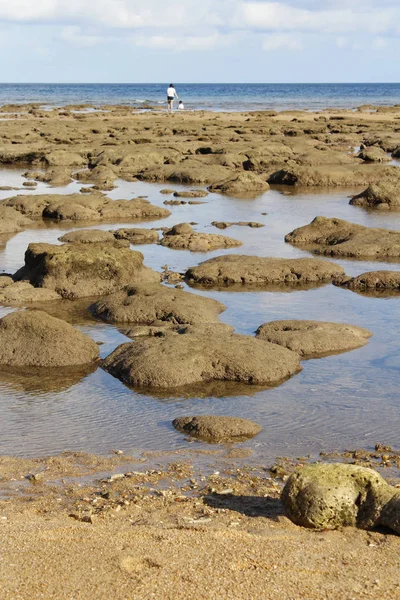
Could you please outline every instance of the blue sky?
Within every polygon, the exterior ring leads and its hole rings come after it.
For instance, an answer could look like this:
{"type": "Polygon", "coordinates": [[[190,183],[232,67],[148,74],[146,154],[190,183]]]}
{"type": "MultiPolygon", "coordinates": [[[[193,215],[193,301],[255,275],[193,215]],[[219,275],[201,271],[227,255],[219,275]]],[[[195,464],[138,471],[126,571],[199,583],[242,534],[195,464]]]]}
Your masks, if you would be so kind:
{"type": "Polygon", "coordinates": [[[169,80],[181,82],[350,82],[399,81],[400,21],[400,0],[277,0],[272,2],[225,0],[0,0],[0,82],[155,82],[169,80]]]}

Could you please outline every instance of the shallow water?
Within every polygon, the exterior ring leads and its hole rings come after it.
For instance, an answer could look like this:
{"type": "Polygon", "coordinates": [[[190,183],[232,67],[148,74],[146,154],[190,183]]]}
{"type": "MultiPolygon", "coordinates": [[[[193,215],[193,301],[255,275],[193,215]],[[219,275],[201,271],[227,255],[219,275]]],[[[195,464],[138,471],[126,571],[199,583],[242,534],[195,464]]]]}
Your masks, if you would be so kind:
{"type": "MultiPolygon", "coordinates": [[[[367,297],[330,285],[309,289],[263,291],[191,290],[196,293],[216,298],[228,306],[220,319],[234,326],[237,332],[251,334],[263,322],[278,319],[314,319],[346,322],[368,328],[375,334],[365,347],[344,354],[303,362],[303,371],[278,387],[257,392],[250,387],[228,396],[183,398],[172,395],[166,398],[136,393],[102,370],[74,375],[26,377],[4,374],[0,375],[0,454],[35,456],[75,449],[104,454],[114,448],[135,453],[144,450],[174,450],[188,448],[187,440],[171,427],[172,418],[185,414],[210,414],[241,416],[256,420],[264,428],[260,435],[243,445],[254,450],[254,460],[268,460],[280,455],[299,455],[349,447],[369,447],[379,440],[396,446],[400,413],[398,385],[400,362],[398,327],[400,312],[399,297],[367,297]]],[[[255,199],[242,199],[210,194],[202,205],[172,206],[170,218],[138,225],[157,227],[195,220],[197,230],[224,234],[243,241],[242,248],[203,254],[172,250],[156,245],[136,246],[145,255],[145,264],[159,271],[167,263],[170,269],[181,271],[211,257],[227,253],[238,253],[280,257],[311,256],[306,252],[283,242],[284,235],[296,227],[309,223],[317,215],[341,218],[369,226],[400,229],[400,212],[367,211],[348,205],[350,194],[359,190],[330,191],[314,193],[282,188],[273,190],[255,199]],[[234,226],[221,232],[209,224],[214,220],[264,222],[265,227],[257,229],[234,226]]],[[[73,229],[70,224],[49,223],[44,227],[27,230],[11,238],[0,254],[0,272],[13,272],[21,266],[27,245],[34,240],[56,243],[59,236],[73,229]]],[[[116,327],[93,320],[82,311],[67,312],[64,308],[68,303],[54,304],[50,311],[66,319],[101,343],[101,355],[105,356],[127,339],[116,327]]],[[[117,189],[107,195],[114,199],[146,195],[151,202],[161,206],[166,197],[158,193],[165,185],[119,182],[117,189]]],[[[400,265],[365,261],[339,260],[348,274],[355,275],[365,271],[388,268],[397,270],[400,265]]],[[[63,188],[52,188],[39,183],[37,189],[18,192],[0,191],[0,199],[18,193],[70,193],[79,189],[81,184],[73,183],[63,188]]],[[[21,171],[0,172],[0,185],[22,186],[21,171]]],[[[130,223],[89,224],[93,228],[110,229],[134,225],[130,223]]],[[[13,309],[0,307],[1,316],[13,309]]],[[[195,443],[196,449],[206,448],[207,444],[195,443]]]]}

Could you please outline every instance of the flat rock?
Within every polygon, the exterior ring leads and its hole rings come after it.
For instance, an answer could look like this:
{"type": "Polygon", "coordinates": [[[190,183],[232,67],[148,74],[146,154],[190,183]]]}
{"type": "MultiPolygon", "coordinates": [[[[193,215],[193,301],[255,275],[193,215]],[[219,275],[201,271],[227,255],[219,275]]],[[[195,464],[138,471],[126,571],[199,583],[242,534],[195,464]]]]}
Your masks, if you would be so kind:
{"type": "Polygon", "coordinates": [[[310,224],[296,229],[285,236],[285,241],[292,244],[302,246],[317,254],[330,256],[378,259],[387,258],[400,258],[400,232],[378,228],[370,228],[335,218],[316,217],[310,224]]]}
{"type": "Polygon", "coordinates": [[[260,228],[266,226],[263,224],[258,222],[250,221],[251,222],[241,221],[236,222],[212,221],[211,225],[218,228],[219,229],[225,229],[232,226],[246,226],[252,228],[260,228]]]}
{"type": "Polygon", "coordinates": [[[248,193],[250,194],[266,192],[269,188],[269,184],[260,176],[249,171],[244,171],[232,177],[230,177],[220,182],[212,184],[208,189],[211,192],[216,192],[228,194],[244,194],[248,193]]]}
{"type": "Polygon", "coordinates": [[[345,287],[352,290],[361,291],[372,291],[389,290],[400,291],[400,271],[387,271],[379,271],[367,272],[355,277],[343,276],[333,280],[333,284],[337,286],[345,287]]]}
{"type": "Polygon", "coordinates": [[[305,527],[324,530],[340,528],[344,526],[349,526],[367,529],[382,525],[400,533],[400,492],[385,481],[378,472],[368,468],[349,464],[316,464],[303,467],[290,476],[281,495],[281,499],[288,517],[296,524],[305,527]]]}
{"type": "Polygon", "coordinates": [[[115,238],[119,240],[128,240],[130,244],[149,244],[156,243],[160,240],[157,231],[151,229],[143,228],[125,228],[123,229],[119,229],[112,232],[115,238]]]}
{"type": "Polygon", "coordinates": [[[43,288],[36,288],[29,283],[24,281],[19,281],[0,288],[0,304],[9,305],[20,305],[29,303],[44,302],[60,299],[60,297],[58,293],[52,290],[43,288]]]}
{"type": "Polygon", "coordinates": [[[193,416],[179,417],[173,420],[172,424],[175,429],[184,434],[214,443],[240,442],[252,438],[260,432],[262,428],[256,423],[247,419],[232,417],[205,415],[200,416],[193,416]]]}
{"type": "Polygon", "coordinates": [[[99,353],[98,345],[92,339],[75,329],[67,323],[51,316],[41,311],[25,310],[11,313],[0,319],[0,365],[15,367],[29,366],[36,367],[61,367],[87,364],[97,360],[99,353]]]}
{"type": "Polygon", "coordinates": [[[59,246],[48,244],[30,244],[25,254],[25,265],[13,277],[18,280],[26,280],[36,287],[41,287],[54,290],[64,298],[72,299],[81,297],[98,296],[111,293],[135,281],[154,283],[160,281],[160,275],[143,265],[143,255],[139,252],[124,248],[117,248],[110,244],[67,244],[59,246]]]}
{"type": "Polygon", "coordinates": [[[336,264],[322,260],[303,258],[294,259],[274,258],[240,255],[228,255],[216,257],[201,263],[199,266],[190,268],[185,275],[186,280],[191,284],[201,284],[207,286],[241,284],[251,284],[260,285],[279,284],[296,285],[325,282],[344,274],[344,269],[336,264]]]}
{"type": "Polygon", "coordinates": [[[181,198],[202,198],[208,196],[208,192],[204,190],[190,190],[188,191],[176,191],[172,194],[176,197],[181,198]]]}
{"type": "Polygon", "coordinates": [[[304,359],[344,352],[364,346],[372,335],[369,330],[356,326],[346,324],[306,320],[280,320],[263,324],[257,329],[256,336],[273,343],[278,344],[298,353],[304,359]]]}
{"type": "Polygon", "coordinates": [[[216,300],[176,289],[172,289],[159,284],[139,285],[128,285],[125,289],[98,301],[92,308],[94,314],[107,322],[151,324],[157,321],[166,322],[174,324],[218,323],[218,315],[225,310],[225,306],[216,300]]]}
{"type": "Polygon", "coordinates": [[[71,170],[67,168],[50,168],[44,172],[38,171],[29,171],[24,173],[24,177],[38,181],[50,184],[53,186],[63,186],[67,185],[72,181],[71,174],[71,170]]]}
{"type": "Polygon", "coordinates": [[[15,233],[22,231],[26,227],[32,226],[32,221],[27,217],[22,215],[17,211],[10,207],[0,205],[0,234],[4,234],[15,233]]]}
{"type": "Polygon", "coordinates": [[[298,355],[277,345],[247,336],[233,334],[212,336],[193,333],[193,334],[146,338],[119,346],[103,363],[103,368],[127,384],[140,388],[159,388],[163,389],[178,388],[204,382],[221,381],[266,386],[279,383],[300,370],[298,355]]]}
{"type": "Polygon", "coordinates": [[[215,234],[199,233],[194,231],[189,224],[184,223],[175,226],[170,229],[165,231],[160,243],[163,246],[175,249],[188,250],[195,252],[205,252],[220,248],[239,247],[243,243],[228,237],[215,234]]]}
{"type": "Polygon", "coordinates": [[[366,162],[375,162],[382,163],[386,162],[391,161],[391,157],[382,149],[373,145],[372,147],[368,147],[364,149],[356,156],[366,162]]]}
{"type": "Polygon", "coordinates": [[[60,242],[69,243],[89,243],[112,242],[116,241],[114,235],[110,232],[97,229],[89,229],[85,230],[79,230],[73,231],[63,235],[62,237],[58,238],[60,242]]]}

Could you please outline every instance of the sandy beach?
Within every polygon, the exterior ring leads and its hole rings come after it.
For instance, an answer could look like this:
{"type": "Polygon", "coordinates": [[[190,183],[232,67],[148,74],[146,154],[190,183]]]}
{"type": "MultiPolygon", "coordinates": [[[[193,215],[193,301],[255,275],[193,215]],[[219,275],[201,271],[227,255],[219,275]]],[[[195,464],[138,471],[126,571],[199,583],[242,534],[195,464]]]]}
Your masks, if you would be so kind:
{"type": "MultiPolygon", "coordinates": [[[[360,299],[398,299],[400,247],[397,217],[399,209],[400,107],[362,107],[356,111],[344,110],[229,113],[138,111],[122,106],[107,106],[90,113],[85,105],[45,109],[38,105],[11,105],[0,108],[0,163],[3,169],[24,171],[22,188],[2,178],[0,248],[6,249],[16,234],[33,231],[24,266],[0,276],[0,305],[7,309],[2,315],[0,370],[35,399],[41,388],[66,390],[91,372],[101,369],[144,396],[168,393],[228,398],[246,388],[271,389],[297,376],[310,358],[320,360],[372,344],[379,332],[349,325],[345,331],[332,326],[322,333],[300,327],[289,310],[282,326],[261,327],[256,335],[239,335],[220,317],[226,307],[212,295],[215,290],[301,290],[305,293],[324,284],[360,299]],[[256,199],[262,194],[290,189],[309,195],[351,190],[350,206],[393,222],[393,227],[351,223],[332,214],[285,231],[286,243],[305,252],[303,256],[268,258],[263,251],[251,253],[235,230],[268,231],[260,209],[257,222],[252,212],[243,222],[233,219],[228,205],[213,218],[213,230],[197,231],[196,210],[212,194],[220,194],[229,201],[256,199]],[[146,262],[146,245],[158,244],[161,250],[199,253],[187,269],[157,269],[146,262]],[[154,183],[165,186],[157,204],[142,197],[116,201],[108,197],[121,181],[154,183]],[[121,333],[120,345],[100,355],[102,344],[74,327],[85,319],[114,325],[121,333]],[[188,222],[151,228],[151,222],[168,218],[183,207],[188,208],[188,222]],[[56,224],[69,230],[54,246],[39,237],[56,224]],[[72,194],[54,194],[52,190],[75,183],[80,187],[72,194]],[[28,307],[45,312],[31,319],[17,310],[28,307]],[[366,274],[357,261],[379,266],[366,274]],[[28,388],[26,372],[32,371],[32,389],[28,388]],[[45,193],[29,192],[45,183],[45,193]]],[[[304,529],[288,520],[279,496],[293,470],[314,461],[342,462],[375,468],[393,485],[400,488],[399,452],[378,444],[387,440],[366,438],[365,447],[321,445],[322,455],[276,457],[276,463],[259,459],[256,436],[245,444],[212,444],[197,450],[194,443],[175,453],[169,447],[135,456],[120,451],[101,456],[77,450],[45,457],[0,456],[1,600],[54,599],[187,599],[191,598],[306,600],[371,598],[393,600],[400,597],[398,563],[400,537],[388,529],[361,530],[349,526],[336,531],[304,529]]]]}

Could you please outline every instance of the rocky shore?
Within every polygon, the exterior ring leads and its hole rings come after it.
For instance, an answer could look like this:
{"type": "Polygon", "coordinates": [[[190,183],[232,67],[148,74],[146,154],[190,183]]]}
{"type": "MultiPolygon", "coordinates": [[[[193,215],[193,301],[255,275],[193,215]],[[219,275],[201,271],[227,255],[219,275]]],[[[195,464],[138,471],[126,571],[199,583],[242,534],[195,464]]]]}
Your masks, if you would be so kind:
{"type": "MultiPolygon", "coordinates": [[[[73,382],[98,369],[145,396],[168,393],[191,399],[198,394],[230,397],[245,389],[267,390],[297,377],[307,361],[355,350],[373,342],[376,331],[351,323],[293,317],[259,321],[254,332],[245,336],[223,321],[226,304],[206,295],[216,290],[267,292],[279,288],[287,292],[311,290],[324,285],[338,294],[352,291],[375,297],[399,295],[400,231],[367,225],[317,213],[295,230],[288,220],[283,243],[300,251],[293,257],[250,253],[239,237],[243,230],[269,235],[273,226],[243,214],[243,220],[232,220],[228,202],[252,202],[272,189],[329,190],[351,189],[350,210],[395,215],[400,205],[399,130],[400,107],[363,107],[357,111],[217,113],[133,113],[129,107],[102,106],[103,112],[82,112],[76,106],[46,110],[35,105],[0,107],[0,166],[24,171],[24,185],[16,189],[4,179],[0,204],[0,252],[21,231],[39,232],[58,223],[71,227],[52,244],[39,240],[27,243],[23,267],[0,274],[0,305],[10,310],[0,320],[0,372],[31,377],[73,382]],[[78,311],[99,323],[116,325],[126,341],[101,354],[101,344],[53,312],[58,306],[68,315],[78,311]],[[142,197],[111,199],[121,181],[166,183],[158,202],[142,197]],[[185,270],[155,269],[146,265],[146,249],[156,246],[163,252],[179,252],[191,258],[185,270]],[[196,209],[209,202],[211,231],[196,222],[196,209]],[[390,261],[391,268],[365,271],[355,261],[390,261]],[[188,222],[157,223],[172,218],[177,207],[188,208],[188,222]],[[216,195],[226,199],[225,214],[212,214],[216,195]],[[358,270],[349,274],[342,259],[353,260],[358,270]],[[60,189],[72,183],[79,187],[72,193],[60,193],[60,189]],[[215,232],[229,227],[232,237],[215,232]]],[[[161,598],[275,599],[400,598],[397,562],[400,540],[399,453],[386,446],[329,455],[277,459],[276,464],[259,464],[250,459],[262,425],[247,419],[245,404],[241,418],[230,418],[227,401],[226,417],[183,413],[172,423],[189,450],[132,457],[117,449],[110,457],[75,452],[35,460],[0,456],[1,600],[79,598],[161,598]],[[333,476],[331,462],[351,464],[335,478],[345,488],[343,505],[325,493],[333,476]],[[199,439],[208,444],[209,450],[190,450],[199,439]],[[353,468],[376,468],[386,479],[353,468]],[[323,503],[336,514],[320,516],[323,503]],[[232,445],[247,440],[244,448],[232,445]]]]}

